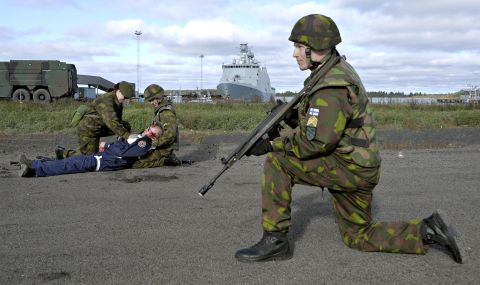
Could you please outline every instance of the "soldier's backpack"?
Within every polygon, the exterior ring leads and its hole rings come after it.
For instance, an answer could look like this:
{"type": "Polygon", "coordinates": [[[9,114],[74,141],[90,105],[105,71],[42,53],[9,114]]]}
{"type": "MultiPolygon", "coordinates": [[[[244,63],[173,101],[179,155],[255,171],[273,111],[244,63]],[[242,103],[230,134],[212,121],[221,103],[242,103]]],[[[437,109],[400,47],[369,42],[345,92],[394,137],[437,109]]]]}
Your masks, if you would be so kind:
{"type": "Polygon", "coordinates": [[[70,127],[76,127],[79,123],[80,121],[87,112],[89,110],[89,106],[87,105],[80,105],[75,111],[72,117],[70,125],[72,126],[70,127]]]}

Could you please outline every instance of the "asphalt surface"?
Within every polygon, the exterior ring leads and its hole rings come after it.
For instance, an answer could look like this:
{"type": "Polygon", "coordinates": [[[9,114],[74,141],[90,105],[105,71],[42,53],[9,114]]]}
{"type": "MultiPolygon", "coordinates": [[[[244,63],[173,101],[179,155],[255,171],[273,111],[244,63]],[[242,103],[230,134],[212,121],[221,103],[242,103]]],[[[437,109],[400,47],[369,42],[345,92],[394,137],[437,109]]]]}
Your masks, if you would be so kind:
{"type": "Polygon", "coordinates": [[[461,234],[467,252],[465,264],[457,264],[445,253],[435,249],[422,256],[399,254],[365,253],[347,248],[342,242],[334,219],[330,195],[314,187],[294,186],[293,226],[289,234],[295,249],[294,258],[288,261],[251,264],[240,263],[232,256],[237,249],[255,244],[261,238],[260,213],[260,179],[263,157],[245,157],[223,175],[205,197],[197,196],[197,190],[222,168],[218,159],[233,150],[241,136],[221,136],[209,137],[199,144],[183,143],[180,154],[185,159],[196,160],[192,166],[77,174],[43,178],[17,178],[18,165],[11,164],[20,154],[52,156],[53,145],[75,143],[74,137],[44,136],[0,136],[0,284],[314,284],[476,284],[480,279],[478,206],[480,202],[480,129],[444,129],[428,131],[380,131],[379,138],[383,162],[381,180],[374,193],[373,213],[376,220],[400,220],[426,216],[439,207],[446,211],[461,234]]]}

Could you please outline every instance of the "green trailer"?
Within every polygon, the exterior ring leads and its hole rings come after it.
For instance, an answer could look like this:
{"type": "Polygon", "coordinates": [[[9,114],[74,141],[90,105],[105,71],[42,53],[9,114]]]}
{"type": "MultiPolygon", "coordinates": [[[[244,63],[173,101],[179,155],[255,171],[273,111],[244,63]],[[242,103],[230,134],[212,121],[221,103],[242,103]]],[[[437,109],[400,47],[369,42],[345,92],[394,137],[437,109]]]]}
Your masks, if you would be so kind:
{"type": "Polygon", "coordinates": [[[17,101],[32,101],[41,103],[49,103],[54,99],[62,97],[73,97],[77,90],[77,73],[75,65],[55,60],[12,60],[8,62],[0,62],[0,98],[8,98],[17,101]]]}

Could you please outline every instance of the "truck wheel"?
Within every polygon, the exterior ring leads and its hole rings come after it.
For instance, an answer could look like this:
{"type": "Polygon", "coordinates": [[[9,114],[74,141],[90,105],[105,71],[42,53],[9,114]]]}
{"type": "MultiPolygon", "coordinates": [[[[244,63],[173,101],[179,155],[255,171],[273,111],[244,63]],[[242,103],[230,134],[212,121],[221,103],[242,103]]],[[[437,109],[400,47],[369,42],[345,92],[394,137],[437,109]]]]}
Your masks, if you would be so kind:
{"type": "Polygon", "coordinates": [[[39,89],[33,92],[33,101],[36,103],[50,103],[51,101],[51,96],[47,89],[39,89]]]}
{"type": "Polygon", "coordinates": [[[12,95],[12,100],[15,101],[30,101],[30,94],[28,90],[23,88],[21,88],[16,90],[15,90],[12,95]]]}

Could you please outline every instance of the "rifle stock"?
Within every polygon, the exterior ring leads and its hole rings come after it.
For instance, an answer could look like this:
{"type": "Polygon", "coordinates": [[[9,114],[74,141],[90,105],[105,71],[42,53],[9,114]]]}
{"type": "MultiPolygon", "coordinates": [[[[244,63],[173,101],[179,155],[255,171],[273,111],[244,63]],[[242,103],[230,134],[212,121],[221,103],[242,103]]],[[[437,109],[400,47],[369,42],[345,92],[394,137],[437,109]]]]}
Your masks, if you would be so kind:
{"type": "Polygon", "coordinates": [[[312,83],[305,87],[289,102],[273,109],[267,117],[251,132],[247,138],[243,140],[231,154],[226,158],[222,158],[221,160],[224,166],[206,185],[202,186],[198,192],[200,196],[204,196],[213,186],[217,179],[234,164],[243,157],[250,148],[261,138],[274,128],[278,127],[280,123],[284,118],[287,112],[298,104],[310,88],[334,66],[340,59],[339,55],[334,55],[328,59],[322,68],[315,77],[316,80],[311,80],[312,83]]]}

